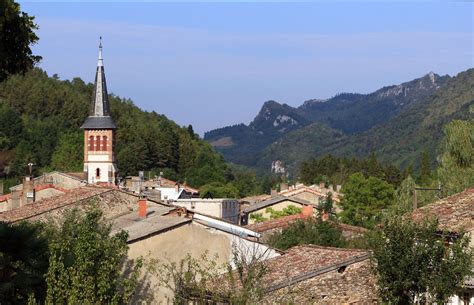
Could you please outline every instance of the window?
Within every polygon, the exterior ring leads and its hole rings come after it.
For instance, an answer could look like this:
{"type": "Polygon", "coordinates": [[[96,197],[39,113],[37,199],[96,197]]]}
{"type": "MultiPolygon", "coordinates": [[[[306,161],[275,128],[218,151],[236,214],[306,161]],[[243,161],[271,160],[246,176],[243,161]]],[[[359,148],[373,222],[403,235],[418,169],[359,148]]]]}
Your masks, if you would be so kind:
{"type": "Polygon", "coordinates": [[[95,142],[96,146],[96,150],[99,151],[101,150],[100,143],[100,136],[96,136],[96,144],[95,142]]]}
{"type": "Polygon", "coordinates": [[[102,143],[101,147],[102,145],[102,150],[105,151],[107,150],[107,136],[103,136],[102,139],[102,143]]]}
{"type": "Polygon", "coordinates": [[[94,136],[90,136],[89,139],[89,149],[90,151],[94,151],[94,136]]]}
{"type": "Polygon", "coordinates": [[[96,170],[96,178],[100,178],[100,170],[98,167],[96,170]]]}

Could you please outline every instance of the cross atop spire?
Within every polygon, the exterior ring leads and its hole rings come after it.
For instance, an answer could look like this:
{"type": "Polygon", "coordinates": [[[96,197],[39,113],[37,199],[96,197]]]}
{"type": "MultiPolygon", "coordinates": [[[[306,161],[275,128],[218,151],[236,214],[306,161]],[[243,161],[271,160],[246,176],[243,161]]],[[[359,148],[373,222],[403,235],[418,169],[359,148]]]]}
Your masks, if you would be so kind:
{"type": "Polygon", "coordinates": [[[99,50],[98,63],[98,67],[99,67],[103,66],[103,62],[102,49],[102,37],[100,36],[99,50]]]}

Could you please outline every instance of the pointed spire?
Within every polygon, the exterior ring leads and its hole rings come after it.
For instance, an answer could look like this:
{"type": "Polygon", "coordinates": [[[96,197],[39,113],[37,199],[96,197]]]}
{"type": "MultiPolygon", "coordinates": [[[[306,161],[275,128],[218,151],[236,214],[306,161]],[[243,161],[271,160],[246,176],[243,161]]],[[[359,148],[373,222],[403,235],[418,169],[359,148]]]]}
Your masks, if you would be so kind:
{"type": "Polygon", "coordinates": [[[109,116],[110,114],[108,102],[108,96],[105,75],[103,63],[102,50],[102,37],[100,37],[98,62],[96,74],[94,96],[93,105],[91,116],[109,116]]]}
{"type": "Polygon", "coordinates": [[[99,49],[98,64],[97,63],[95,82],[93,97],[90,113],[88,118],[81,128],[90,129],[99,129],[104,128],[113,129],[117,128],[110,115],[108,96],[104,69],[102,51],[102,37],[100,37],[99,49]]]}

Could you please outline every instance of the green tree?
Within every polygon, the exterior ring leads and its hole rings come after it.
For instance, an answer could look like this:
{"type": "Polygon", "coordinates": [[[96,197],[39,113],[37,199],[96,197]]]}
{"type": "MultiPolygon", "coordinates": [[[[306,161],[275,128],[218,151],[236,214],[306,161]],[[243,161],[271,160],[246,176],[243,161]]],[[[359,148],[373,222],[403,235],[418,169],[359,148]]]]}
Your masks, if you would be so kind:
{"type": "Polygon", "coordinates": [[[0,101],[0,150],[6,150],[14,148],[18,143],[21,139],[23,135],[23,126],[21,118],[19,114],[6,104],[0,101]]]}
{"type": "Polygon", "coordinates": [[[52,156],[52,160],[51,165],[54,169],[62,171],[83,171],[83,160],[84,142],[83,135],[80,131],[75,133],[66,133],[61,135],[59,142],[52,156]]]}
{"type": "Polygon", "coordinates": [[[274,209],[270,207],[265,210],[266,212],[270,214],[270,219],[275,219],[280,218],[286,216],[300,214],[302,210],[301,208],[297,207],[294,205],[290,205],[280,210],[282,211],[274,210],[274,209]]]}
{"type": "Polygon", "coordinates": [[[474,121],[465,121],[455,120],[446,125],[444,129],[444,140],[441,148],[442,152],[440,159],[440,165],[438,169],[438,176],[441,183],[443,195],[447,196],[461,191],[474,185],[474,121]]]}
{"type": "Polygon", "coordinates": [[[0,304],[27,304],[28,299],[31,295],[38,301],[44,301],[46,293],[46,285],[44,280],[44,276],[48,269],[48,243],[41,225],[24,222],[15,225],[0,222],[0,304]]]}
{"type": "Polygon", "coordinates": [[[344,223],[371,228],[381,221],[383,213],[393,204],[394,194],[394,189],[392,185],[378,178],[373,177],[365,178],[361,173],[357,173],[350,176],[349,181],[343,186],[342,191],[344,195],[341,202],[342,210],[341,215],[341,219],[344,223]]]}
{"type": "Polygon", "coordinates": [[[140,263],[130,268],[131,275],[127,277],[122,275],[123,262],[125,261],[128,247],[126,242],[128,234],[123,231],[111,236],[111,225],[103,221],[101,210],[93,209],[82,216],[76,209],[66,215],[60,227],[53,229],[51,234],[49,268],[46,276],[47,288],[47,294],[46,303],[51,304],[128,304],[136,286],[140,263]]]}
{"type": "Polygon", "coordinates": [[[425,184],[430,180],[431,174],[431,165],[429,151],[425,149],[422,154],[420,164],[420,170],[419,181],[424,184],[425,184]]]}
{"type": "Polygon", "coordinates": [[[297,245],[306,244],[312,244],[324,246],[342,247],[346,245],[346,241],[343,236],[340,228],[334,223],[327,221],[323,221],[319,219],[312,218],[305,220],[299,220],[292,224],[281,232],[275,233],[268,238],[268,243],[272,246],[284,250],[297,245]]]}
{"type": "Polygon", "coordinates": [[[417,223],[399,216],[384,221],[383,225],[368,237],[369,245],[373,252],[373,268],[377,275],[379,290],[382,301],[388,304],[413,304],[417,302],[429,304],[443,304],[456,290],[463,281],[471,272],[473,255],[469,245],[469,236],[463,233],[449,243],[450,237],[447,233],[439,234],[437,221],[427,221],[427,220],[417,223]]]}
{"type": "Polygon", "coordinates": [[[33,55],[30,46],[36,43],[39,39],[36,35],[34,31],[38,29],[37,25],[34,22],[34,17],[30,16],[26,13],[20,10],[20,5],[12,0],[1,0],[0,5],[0,82],[6,79],[9,74],[21,73],[33,67],[42,57],[33,55]]]}
{"type": "Polygon", "coordinates": [[[239,192],[237,188],[230,183],[225,184],[218,182],[211,182],[213,183],[206,184],[200,187],[200,193],[202,197],[210,196],[213,198],[238,198],[239,196],[239,192]]]}
{"type": "Polygon", "coordinates": [[[400,186],[397,190],[395,196],[395,200],[396,204],[393,207],[395,214],[402,215],[409,212],[414,210],[413,209],[414,192],[416,185],[415,180],[410,176],[409,176],[403,180],[400,186]]]}

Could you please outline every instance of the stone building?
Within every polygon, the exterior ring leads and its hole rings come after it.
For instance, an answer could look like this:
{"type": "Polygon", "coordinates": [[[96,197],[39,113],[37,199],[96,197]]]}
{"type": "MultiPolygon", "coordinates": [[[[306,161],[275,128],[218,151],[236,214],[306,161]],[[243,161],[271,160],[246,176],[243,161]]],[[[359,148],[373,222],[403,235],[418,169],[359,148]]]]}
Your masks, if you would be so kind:
{"type": "Polygon", "coordinates": [[[90,113],[88,117],[81,127],[84,131],[84,171],[86,175],[88,183],[104,183],[110,185],[115,185],[118,171],[114,152],[115,140],[115,131],[117,127],[111,116],[109,105],[102,53],[102,45],[100,42],[99,49],[99,55],[96,73],[94,90],[90,113]]]}

